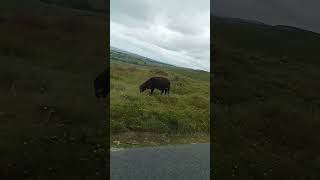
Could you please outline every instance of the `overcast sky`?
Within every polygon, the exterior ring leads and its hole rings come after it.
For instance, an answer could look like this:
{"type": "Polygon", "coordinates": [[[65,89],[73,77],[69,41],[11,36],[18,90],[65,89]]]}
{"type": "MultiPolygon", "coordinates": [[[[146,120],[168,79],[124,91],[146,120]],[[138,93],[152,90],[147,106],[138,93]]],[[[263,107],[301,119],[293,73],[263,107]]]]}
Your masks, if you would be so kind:
{"type": "Polygon", "coordinates": [[[269,24],[274,25],[278,25],[280,24],[293,26],[313,31],[320,33],[320,0],[213,0],[213,4],[211,4],[213,8],[213,14],[217,15],[241,18],[253,20],[257,20],[269,24]]]}
{"type": "Polygon", "coordinates": [[[110,40],[111,46],[119,48],[138,54],[163,62],[179,66],[210,71],[210,0],[133,0],[111,0],[110,15],[110,40]]]}

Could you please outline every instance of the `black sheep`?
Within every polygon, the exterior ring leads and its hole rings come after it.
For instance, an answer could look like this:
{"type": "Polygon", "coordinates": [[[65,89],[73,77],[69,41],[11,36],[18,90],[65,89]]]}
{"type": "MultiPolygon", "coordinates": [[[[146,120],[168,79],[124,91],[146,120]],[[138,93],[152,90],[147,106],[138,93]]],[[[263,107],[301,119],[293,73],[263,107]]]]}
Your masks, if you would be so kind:
{"type": "Polygon", "coordinates": [[[109,80],[110,76],[109,72],[110,73],[109,69],[105,69],[102,73],[98,75],[96,79],[94,80],[94,84],[95,94],[97,98],[101,98],[99,97],[105,98],[109,92],[110,91],[110,87],[109,80]]]}
{"type": "Polygon", "coordinates": [[[170,82],[167,78],[161,77],[151,77],[151,78],[142,84],[140,86],[140,92],[142,92],[146,90],[147,89],[151,89],[151,94],[153,93],[154,89],[159,89],[161,92],[162,95],[164,91],[166,95],[168,93],[169,95],[170,86],[170,82]]]}

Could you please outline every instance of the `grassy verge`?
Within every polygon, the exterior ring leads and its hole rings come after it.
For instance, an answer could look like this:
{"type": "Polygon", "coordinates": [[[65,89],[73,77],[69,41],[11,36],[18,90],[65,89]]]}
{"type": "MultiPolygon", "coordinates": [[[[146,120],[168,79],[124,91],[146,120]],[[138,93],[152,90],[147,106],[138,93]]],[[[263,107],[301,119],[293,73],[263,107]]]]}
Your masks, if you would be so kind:
{"type": "MultiPolygon", "coordinates": [[[[129,139],[125,138],[128,132],[136,134],[145,133],[153,134],[150,138],[154,137],[154,144],[161,144],[165,143],[161,138],[165,133],[171,142],[175,142],[177,137],[186,139],[197,133],[206,134],[208,140],[210,129],[210,104],[209,100],[210,94],[209,72],[197,72],[192,70],[160,66],[153,66],[143,63],[143,65],[134,63],[120,61],[112,59],[111,64],[111,89],[110,96],[111,138],[125,143],[130,144],[129,139]],[[171,81],[172,86],[169,96],[160,95],[159,91],[155,91],[154,95],[150,96],[149,92],[139,93],[139,85],[152,76],[161,76],[168,77],[171,81]]],[[[152,145],[152,141],[149,142],[135,136],[131,138],[141,144],[148,145],[152,145]]],[[[194,137],[197,138],[196,134],[194,137]]]]}
{"type": "Polygon", "coordinates": [[[150,132],[125,132],[123,133],[119,133],[112,136],[111,141],[111,147],[116,148],[129,148],[136,147],[157,146],[165,145],[180,144],[205,143],[209,143],[210,141],[210,137],[206,134],[199,134],[201,133],[187,135],[185,134],[164,134],[166,133],[158,134],[150,132]]]}

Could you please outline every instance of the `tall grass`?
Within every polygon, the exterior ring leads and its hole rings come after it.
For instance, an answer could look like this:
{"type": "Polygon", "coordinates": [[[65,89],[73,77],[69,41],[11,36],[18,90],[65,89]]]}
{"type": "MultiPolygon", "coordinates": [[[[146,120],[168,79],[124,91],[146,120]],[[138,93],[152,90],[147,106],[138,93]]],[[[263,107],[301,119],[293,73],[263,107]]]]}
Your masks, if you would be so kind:
{"type": "MultiPolygon", "coordinates": [[[[116,133],[130,131],[145,131],[159,133],[196,133],[194,132],[208,133],[210,129],[210,96],[209,81],[197,77],[187,76],[190,70],[183,71],[186,75],[173,68],[153,67],[143,66],[116,61],[112,61],[111,66],[111,90],[110,94],[111,126],[112,133],[116,133]],[[170,95],[160,95],[160,91],[155,90],[153,95],[149,95],[150,90],[146,90],[143,94],[139,92],[139,85],[152,76],[160,76],[167,77],[171,82],[171,88],[170,95]]],[[[209,76],[209,73],[204,72],[204,76],[209,76]]]]}

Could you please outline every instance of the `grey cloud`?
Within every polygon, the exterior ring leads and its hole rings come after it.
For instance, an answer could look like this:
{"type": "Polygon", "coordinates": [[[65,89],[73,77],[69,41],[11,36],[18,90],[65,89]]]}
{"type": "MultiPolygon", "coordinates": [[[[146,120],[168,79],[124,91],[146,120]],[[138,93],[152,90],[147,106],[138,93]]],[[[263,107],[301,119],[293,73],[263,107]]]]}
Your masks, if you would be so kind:
{"type": "Polygon", "coordinates": [[[148,14],[150,14],[149,2],[144,0],[137,1],[131,0],[133,1],[128,0],[124,1],[125,0],[113,0],[109,3],[111,3],[110,13],[112,18],[119,17],[132,17],[143,21],[147,19],[148,19],[148,14]]]}
{"type": "Polygon", "coordinates": [[[133,1],[125,0],[111,0],[111,13],[110,19],[111,23],[110,27],[111,45],[118,46],[127,50],[136,51],[143,55],[155,57],[153,58],[176,65],[198,69],[209,70],[210,62],[210,0],[201,0],[197,1],[191,0],[177,0],[173,1],[169,0],[156,1],[152,0],[137,0],[133,1]]]}

